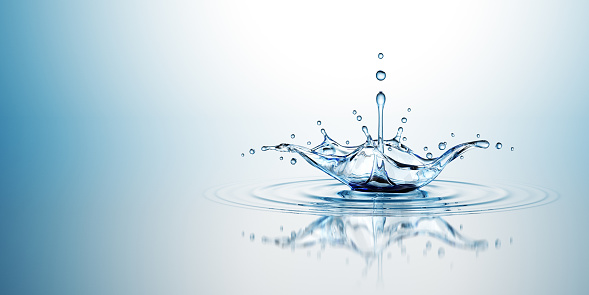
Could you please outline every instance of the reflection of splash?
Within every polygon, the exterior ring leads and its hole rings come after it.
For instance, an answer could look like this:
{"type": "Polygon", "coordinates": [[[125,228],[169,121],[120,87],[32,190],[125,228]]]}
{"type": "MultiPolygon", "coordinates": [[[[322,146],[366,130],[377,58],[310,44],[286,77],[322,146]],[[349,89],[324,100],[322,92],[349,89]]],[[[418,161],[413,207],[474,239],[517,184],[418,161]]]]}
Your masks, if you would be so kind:
{"type": "Polygon", "coordinates": [[[462,249],[479,251],[487,249],[489,243],[485,240],[473,240],[465,237],[459,233],[450,225],[440,217],[393,217],[341,216],[330,216],[319,218],[308,226],[289,236],[274,239],[275,244],[282,247],[306,248],[318,245],[329,245],[335,247],[346,248],[361,255],[369,265],[376,258],[380,257],[390,244],[400,241],[406,238],[418,236],[427,236],[435,238],[453,247],[462,249]]]}
{"type": "MultiPolygon", "coordinates": [[[[419,236],[427,236],[435,238],[453,247],[473,251],[485,251],[488,247],[488,242],[484,240],[475,240],[465,237],[459,233],[449,224],[441,218],[429,216],[423,217],[395,217],[373,216],[356,216],[347,215],[343,216],[330,216],[322,217],[297,232],[292,232],[290,236],[274,238],[274,242],[277,246],[285,248],[289,247],[293,250],[297,248],[310,248],[316,245],[329,246],[348,249],[362,256],[366,263],[365,274],[376,259],[378,263],[378,282],[382,284],[382,259],[384,251],[393,243],[400,242],[407,238],[419,236]]],[[[262,242],[270,242],[269,237],[263,237],[262,242]]],[[[445,251],[441,247],[439,251],[445,251]]]]}

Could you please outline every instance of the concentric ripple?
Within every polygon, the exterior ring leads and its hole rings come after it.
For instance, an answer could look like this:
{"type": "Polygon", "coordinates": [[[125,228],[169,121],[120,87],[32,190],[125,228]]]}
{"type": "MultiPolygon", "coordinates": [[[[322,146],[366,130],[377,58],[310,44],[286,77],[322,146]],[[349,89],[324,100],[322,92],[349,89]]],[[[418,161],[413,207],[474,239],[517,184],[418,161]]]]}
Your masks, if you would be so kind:
{"type": "Polygon", "coordinates": [[[464,182],[437,180],[422,189],[407,193],[373,193],[352,191],[346,186],[333,179],[293,179],[287,180],[239,183],[212,188],[206,192],[206,197],[216,202],[228,205],[253,209],[286,212],[298,214],[327,215],[415,216],[424,215],[435,215],[474,214],[487,212],[506,211],[540,206],[554,201],[559,197],[555,192],[539,187],[509,184],[479,184],[464,182]]]}

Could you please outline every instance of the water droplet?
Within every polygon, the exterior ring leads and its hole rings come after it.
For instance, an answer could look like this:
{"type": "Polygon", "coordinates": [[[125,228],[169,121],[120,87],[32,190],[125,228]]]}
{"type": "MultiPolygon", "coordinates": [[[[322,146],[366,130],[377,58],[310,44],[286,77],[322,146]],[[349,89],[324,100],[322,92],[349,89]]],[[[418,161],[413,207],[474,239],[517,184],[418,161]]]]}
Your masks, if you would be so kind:
{"type": "Polygon", "coordinates": [[[319,119],[317,122],[318,127],[319,126],[321,125],[321,121],[319,119]]]}
{"type": "Polygon", "coordinates": [[[357,117],[357,121],[361,121],[362,120],[362,116],[358,115],[357,117]]]}
{"type": "Polygon", "coordinates": [[[459,228],[461,229],[459,230],[463,230],[463,224],[460,224],[459,228]]]}
{"type": "Polygon", "coordinates": [[[451,133],[451,137],[455,137],[455,134],[453,133],[451,133]]]}
{"type": "Polygon", "coordinates": [[[376,99],[377,105],[382,106],[383,106],[386,101],[386,97],[383,92],[379,92],[376,97],[376,99]]]}
{"type": "Polygon", "coordinates": [[[355,111],[354,109],[352,113],[354,114],[352,115],[354,115],[358,114],[357,113],[356,109],[355,111]]]}
{"type": "Polygon", "coordinates": [[[477,134],[476,137],[479,138],[480,138],[480,134],[477,134]]]}
{"type": "Polygon", "coordinates": [[[445,254],[445,249],[441,247],[440,247],[438,251],[438,254],[439,258],[444,258],[445,254]]]}
{"type": "Polygon", "coordinates": [[[405,141],[407,140],[407,137],[403,137],[402,140],[405,141]]]}
{"type": "Polygon", "coordinates": [[[250,240],[253,241],[254,241],[255,237],[255,236],[252,232],[250,235],[250,240]]]}
{"type": "Polygon", "coordinates": [[[511,236],[509,240],[511,246],[512,243],[513,245],[513,239],[511,236]]]}
{"type": "Polygon", "coordinates": [[[268,149],[268,147],[264,146],[262,147],[261,148],[262,151],[267,151],[268,149]]]}
{"type": "Polygon", "coordinates": [[[282,233],[283,229],[283,226],[280,226],[280,230],[282,233]]]}
{"type": "Polygon", "coordinates": [[[392,147],[388,147],[388,151],[392,151],[392,147]]]}
{"type": "Polygon", "coordinates": [[[385,56],[381,53],[379,53],[378,56],[379,59],[381,59],[385,56]]]}
{"type": "Polygon", "coordinates": [[[380,81],[384,80],[386,77],[386,73],[383,71],[379,70],[376,74],[376,78],[380,81]]]}
{"type": "Polygon", "coordinates": [[[250,149],[249,152],[251,154],[255,154],[255,150],[254,149],[250,149]]]}
{"type": "Polygon", "coordinates": [[[511,147],[511,151],[514,151],[514,147],[511,147]]]}
{"type": "Polygon", "coordinates": [[[244,237],[245,236],[245,232],[243,231],[242,230],[241,236],[244,237]]]}
{"type": "Polygon", "coordinates": [[[327,136],[327,134],[324,128],[323,128],[319,131],[321,131],[322,135],[327,136]]]}
{"type": "Polygon", "coordinates": [[[311,141],[307,141],[307,145],[311,145],[311,141]]]}
{"type": "Polygon", "coordinates": [[[241,153],[241,157],[244,157],[244,153],[241,153]]]}
{"type": "Polygon", "coordinates": [[[431,241],[427,241],[426,244],[426,250],[431,250],[432,246],[432,245],[431,241]]]}
{"type": "Polygon", "coordinates": [[[428,151],[428,147],[427,146],[423,148],[424,151],[428,151]]]}
{"type": "Polygon", "coordinates": [[[462,155],[461,154],[460,159],[464,159],[464,156],[462,155]]]}
{"type": "Polygon", "coordinates": [[[433,156],[432,153],[428,152],[426,155],[427,159],[432,159],[433,156]]]}
{"type": "Polygon", "coordinates": [[[411,108],[409,108],[408,107],[407,112],[411,112],[411,108]]]}
{"type": "Polygon", "coordinates": [[[407,118],[405,117],[404,116],[401,120],[402,123],[406,123],[407,122],[407,118]]]}
{"type": "Polygon", "coordinates": [[[344,143],[349,144],[349,140],[345,140],[347,141],[344,143]]]}
{"type": "Polygon", "coordinates": [[[438,146],[439,149],[441,150],[445,150],[446,148],[446,142],[440,142],[438,146]]]}
{"type": "Polygon", "coordinates": [[[500,249],[501,247],[501,241],[498,239],[496,239],[495,243],[495,247],[496,249],[500,249]]]}
{"type": "Polygon", "coordinates": [[[498,142],[497,142],[495,147],[498,149],[501,149],[502,147],[502,143],[498,142]]]}
{"type": "Polygon", "coordinates": [[[281,156],[280,155],[279,160],[283,160],[283,156],[281,156]]]}
{"type": "Polygon", "coordinates": [[[295,138],[295,134],[291,134],[290,138],[291,136],[291,139],[293,139],[295,138]]]}
{"type": "Polygon", "coordinates": [[[297,160],[294,158],[293,157],[290,161],[291,164],[294,165],[297,163],[297,160]]]}

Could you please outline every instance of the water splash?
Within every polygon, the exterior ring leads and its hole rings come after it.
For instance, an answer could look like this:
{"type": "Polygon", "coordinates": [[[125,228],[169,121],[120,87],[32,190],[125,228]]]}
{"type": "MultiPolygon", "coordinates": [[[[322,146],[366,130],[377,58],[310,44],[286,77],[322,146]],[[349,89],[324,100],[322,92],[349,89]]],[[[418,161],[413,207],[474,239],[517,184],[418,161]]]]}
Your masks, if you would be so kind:
{"type": "Polygon", "coordinates": [[[310,164],[357,191],[398,192],[407,192],[426,185],[436,178],[445,167],[449,163],[468,150],[474,148],[487,149],[490,144],[485,140],[480,140],[463,143],[450,148],[440,157],[434,158],[429,152],[425,158],[416,154],[408,147],[401,143],[403,128],[398,128],[396,136],[388,141],[383,139],[383,111],[386,100],[384,93],[379,92],[376,97],[378,109],[378,138],[373,140],[366,126],[361,127],[367,139],[363,144],[356,146],[343,146],[329,137],[324,129],[320,130],[324,136],[322,143],[311,149],[301,146],[285,143],[274,146],[264,146],[265,150],[273,150],[284,152],[297,153],[310,164]]]}

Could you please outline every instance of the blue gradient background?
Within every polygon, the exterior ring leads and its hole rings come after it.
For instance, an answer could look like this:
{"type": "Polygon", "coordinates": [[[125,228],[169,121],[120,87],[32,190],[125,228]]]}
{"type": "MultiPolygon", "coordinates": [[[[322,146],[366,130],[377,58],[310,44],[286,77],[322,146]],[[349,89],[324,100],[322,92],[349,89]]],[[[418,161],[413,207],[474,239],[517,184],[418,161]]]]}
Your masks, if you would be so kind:
{"type": "Polygon", "coordinates": [[[387,293],[586,294],[588,204],[586,193],[589,95],[589,3],[585,1],[414,1],[324,2],[304,1],[295,3],[208,1],[3,1],[0,7],[0,294],[119,294],[324,293],[360,293],[368,291],[387,293]],[[453,224],[464,223],[471,236],[491,239],[515,237],[514,246],[478,259],[455,254],[453,272],[432,262],[414,262],[409,266],[389,266],[384,287],[375,287],[372,280],[361,277],[362,261],[342,271],[342,253],[311,263],[290,253],[243,241],[241,231],[273,234],[281,224],[290,230],[305,226],[313,217],[272,214],[225,207],[204,199],[203,193],[208,187],[236,180],[322,175],[306,165],[293,166],[277,161],[277,154],[258,154],[241,159],[238,155],[252,147],[288,141],[290,133],[297,133],[296,143],[321,140],[315,121],[319,119],[334,138],[362,141],[361,125],[349,113],[356,108],[372,131],[377,127],[374,96],[379,90],[387,93],[386,117],[391,137],[407,107],[413,108],[406,129],[409,146],[433,146],[456,132],[456,142],[474,139],[474,134],[515,147],[515,152],[491,150],[469,154],[466,160],[449,166],[443,177],[449,179],[507,180],[544,186],[559,192],[560,201],[544,207],[507,213],[447,218],[453,224]],[[380,68],[388,73],[385,82],[377,82],[373,74],[380,68]],[[383,61],[376,58],[378,51],[385,54],[383,61]]]}

